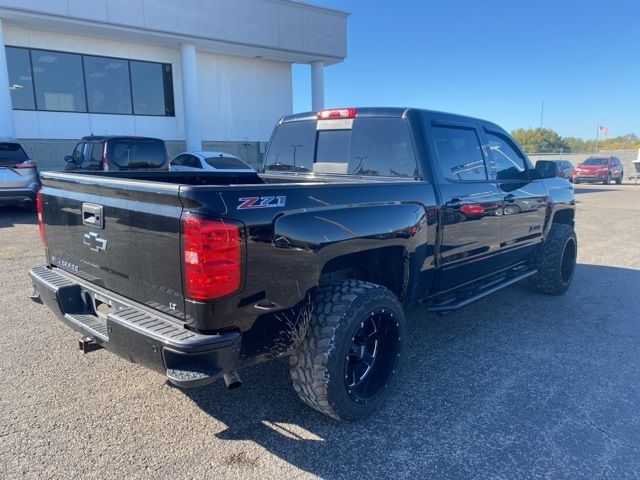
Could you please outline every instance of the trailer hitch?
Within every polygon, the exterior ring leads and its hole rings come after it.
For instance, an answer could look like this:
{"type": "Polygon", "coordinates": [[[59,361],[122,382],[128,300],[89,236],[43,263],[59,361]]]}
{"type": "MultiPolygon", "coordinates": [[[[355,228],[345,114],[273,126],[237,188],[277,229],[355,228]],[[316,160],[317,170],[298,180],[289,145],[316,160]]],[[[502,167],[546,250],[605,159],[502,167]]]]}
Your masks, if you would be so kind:
{"type": "Polygon", "coordinates": [[[93,338],[87,336],[79,339],[79,349],[85,354],[97,350],[104,348],[100,344],[96,343],[93,338]]]}

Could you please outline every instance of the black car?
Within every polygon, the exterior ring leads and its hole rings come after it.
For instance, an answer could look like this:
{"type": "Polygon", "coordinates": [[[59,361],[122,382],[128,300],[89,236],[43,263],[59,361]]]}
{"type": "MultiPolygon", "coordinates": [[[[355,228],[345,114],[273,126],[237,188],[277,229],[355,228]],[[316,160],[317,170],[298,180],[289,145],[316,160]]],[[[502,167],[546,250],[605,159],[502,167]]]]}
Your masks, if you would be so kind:
{"type": "Polygon", "coordinates": [[[556,160],[552,160],[558,167],[558,176],[566,179],[572,182],[573,180],[574,166],[570,161],[558,159],[556,160]]]}
{"type": "MultiPolygon", "coordinates": [[[[573,278],[578,247],[574,229],[575,193],[567,181],[539,172],[508,133],[495,124],[482,120],[427,110],[392,108],[344,108],[287,116],[278,122],[260,172],[175,172],[137,171],[72,173],[46,171],[42,176],[40,229],[46,244],[47,264],[31,270],[32,298],[49,306],[64,323],[81,333],[83,352],[101,347],[158,371],[177,387],[198,387],[222,378],[230,389],[241,384],[236,370],[266,360],[288,356],[293,388],[306,404],[334,418],[354,420],[374,412],[397,382],[409,337],[404,311],[423,304],[431,313],[453,311],[526,278],[534,291],[555,295],[566,292],[573,278]]],[[[34,349],[57,340],[42,335],[34,349]]],[[[81,396],[89,387],[75,385],[81,396]]]]}
{"type": "Polygon", "coordinates": [[[80,170],[93,171],[146,170],[168,170],[168,154],[164,141],[156,138],[129,136],[85,136],[75,147],[73,154],[65,157],[66,165],[65,171],[76,171],[80,170]]]}

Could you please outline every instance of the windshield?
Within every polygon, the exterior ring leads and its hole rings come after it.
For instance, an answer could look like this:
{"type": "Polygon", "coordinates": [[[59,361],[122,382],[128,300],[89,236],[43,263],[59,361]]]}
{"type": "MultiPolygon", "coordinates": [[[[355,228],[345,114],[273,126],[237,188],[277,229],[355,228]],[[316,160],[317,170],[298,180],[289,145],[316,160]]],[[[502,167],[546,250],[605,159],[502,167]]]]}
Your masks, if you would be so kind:
{"type": "Polygon", "coordinates": [[[163,166],[168,158],[163,140],[149,139],[110,139],[108,142],[108,160],[121,168],[158,168],[163,166]]]}
{"type": "Polygon", "coordinates": [[[5,165],[9,164],[13,165],[28,160],[28,157],[20,145],[16,143],[0,143],[0,165],[5,165]]]}
{"type": "Polygon", "coordinates": [[[356,118],[352,120],[327,120],[321,123],[315,120],[296,121],[283,123],[278,126],[271,141],[264,163],[266,171],[274,171],[304,173],[322,173],[413,178],[418,178],[416,161],[407,123],[403,118],[356,118]]]}
{"type": "Polygon", "coordinates": [[[608,165],[609,163],[609,158],[587,158],[583,163],[583,165],[608,165]]]}

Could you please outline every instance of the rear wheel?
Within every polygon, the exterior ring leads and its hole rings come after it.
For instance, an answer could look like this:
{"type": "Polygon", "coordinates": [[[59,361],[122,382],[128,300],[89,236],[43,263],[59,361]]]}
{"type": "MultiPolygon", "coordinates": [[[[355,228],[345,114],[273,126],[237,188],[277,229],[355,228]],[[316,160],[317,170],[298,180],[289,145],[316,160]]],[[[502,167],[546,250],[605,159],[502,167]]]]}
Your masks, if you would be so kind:
{"type": "Polygon", "coordinates": [[[369,415],[379,407],[395,384],[406,335],[406,324],[402,308],[396,296],[389,290],[381,286],[361,281],[349,280],[322,287],[316,298],[313,316],[306,335],[298,352],[290,357],[290,372],[295,391],[306,404],[327,415],[340,420],[358,420],[369,415]]]}
{"type": "Polygon", "coordinates": [[[541,293],[557,295],[564,293],[572,282],[574,274],[577,256],[577,238],[574,230],[570,225],[562,224],[553,224],[545,241],[537,250],[532,259],[533,266],[537,269],[537,273],[529,278],[529,284],[532,289],[541,293]]]}
{"type": "Polygon", "coordinates": [[[623,180],[624,173],[625,172],[621,171],[619,176],[618,177],[615,182],[619,185],[621,184],[623,180]]]}
{"type": "Polygon", "coordinates": [[[603,184],[607,185],[610,184],[611,178],[611,174],[612,173],[608,172],[605,179],[603,180],[603,184]]]}

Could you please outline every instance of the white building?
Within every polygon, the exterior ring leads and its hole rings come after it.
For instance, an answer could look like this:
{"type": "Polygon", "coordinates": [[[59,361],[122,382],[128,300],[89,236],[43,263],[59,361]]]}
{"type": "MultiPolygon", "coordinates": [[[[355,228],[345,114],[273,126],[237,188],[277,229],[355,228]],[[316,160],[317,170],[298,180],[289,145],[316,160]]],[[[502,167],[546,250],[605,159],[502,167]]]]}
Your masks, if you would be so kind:
{"type": "Polygon", "coordinates": [[[310,64],[312,109],[321,109],[324,102],[323,68],[346,58],[346,12],[289,0],[0,0],[0,47],[0,83],[10,86],[0,90],[0,137],[18,137],[31,155],[45,168],[60,166],[78,138],[90,134],[122,134],[158,137],[165,140],[173,153],[186,147],[190,149],[213,148],[227,150],[256,162],[261,142],[268,141],[272,128],[279,117],[292,111],[291,64],[310,64]]]}

